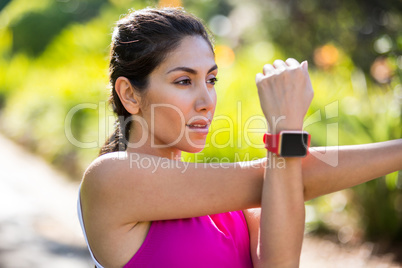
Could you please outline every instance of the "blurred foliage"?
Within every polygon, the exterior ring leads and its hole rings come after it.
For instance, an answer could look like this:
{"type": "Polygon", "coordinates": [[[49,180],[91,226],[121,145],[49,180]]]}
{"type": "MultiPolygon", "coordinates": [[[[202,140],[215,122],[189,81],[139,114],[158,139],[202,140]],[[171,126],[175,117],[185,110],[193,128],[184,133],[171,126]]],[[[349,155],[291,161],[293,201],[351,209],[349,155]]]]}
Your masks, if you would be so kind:
{"type": "MultiPolygon", "coordinates": [[[[217,87],[218,105],[206,149],[197,155],[183,154],[184,161],[244,161],[266,156],[260,139],[266,127],[259,104],[254,78],[264,64],[279,58],[294,57],[300,61],[308,59],[315,93],[313,102],[306,118],[306,130],[312,133],[313,144],[319,146],[367,143],[401,138],[402,102],[402,22],[400,1],[334,1],[304,0],[300,1],[256,0],[251,1],[229,0],[220,1],[204,0],[164,0],[163,4],[181,5],[204,20],[216,37],[216,59],[220,69],[217,87]]],[[[99,148],[112,130],[114,117],[106,103],[109,93],[107,71],[109,43],[114,22],[130,8],[137,9],[158,4],[154,1],[107,0],[61,0],[55,1],[3,0],[0,4],[0,130],[4,133],[64,170],[78,180],[86,167],[97,155],[99,148]]],[[[346,243],[358,237],[394,242],[402,240],[402,173],[395,172],[372,182],[310,201],[307,205],[307,231],[333,230],[337,232],[339,241],[346,243]]]]}
{"type": "Polygon", "coordinates": [[[107,0],[87,0],[83,1],[75,0],[70,0],[68,1],[56,1],[43,10],[24,13],[20,18],[12,22],[10,28],[13,33],[13,43],[12,41],[13,52],[24,52],[29,55],[37,56],[45,50],[50,41],[51,41],[66,27],[73,22],[80,22],[82,23],[96,16],[100,8],[107,0]]]}
{"type": "Polygon", "coordinates": [[[402,24],[401,14],[402,10],[402,2],[389,0],[378,0],[364,1],[360,0],[350,1],[331,1],[327,0],[321,1],[310,0],[294,1],[288,0],[282,1],[274,0],[272,1],[260,1],[260,5],[265,5],[267,13],[263,19],[271,37],[283,50],[289,56],[307,58],[312,62],[314,49],[329,43],[342,48],[353,60],[355,65],[367,72],[378,54],[401,54],[402,47],[400,31],[402,24]],[[386,45],[381,48],[375,48],[374,44],[380,38],[385,38],[386,45]]]}
{"type": "Polygon", "coordinates": [[[8,4],[11,0],[2,0],[0,3],[0,11],[8,4]]]}

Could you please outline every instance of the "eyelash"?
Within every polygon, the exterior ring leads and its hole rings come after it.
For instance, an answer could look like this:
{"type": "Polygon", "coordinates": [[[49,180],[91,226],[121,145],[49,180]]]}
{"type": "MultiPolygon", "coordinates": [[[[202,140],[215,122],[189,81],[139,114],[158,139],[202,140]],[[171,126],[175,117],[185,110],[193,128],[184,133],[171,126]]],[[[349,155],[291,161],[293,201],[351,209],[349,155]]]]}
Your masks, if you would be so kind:
{"type": "Polygon", "coordinates": [[[175,84],[182,85],[190,85],[191,84],[191,80],[189,79],[185,79],[175,82],[175,84]]]}
{"type": "MultiPolygon", "coordinates": [[[[175,84],[182,85],[189,85],[191,84],[191,80],[189,79],[185,79],[175,82],[175,84]]],[[[214,77],[212,78],[207,80],[207,83],[209,83],[213,85],[215,85],[218,80],[216,77],[214,77]]]]}
{"type": "Polygon", "coordinates": [[[216,77],[214,77],[206,81],[212,81],[210,83],[213,85],[217,84],[215,83],[219,81],[218,80],[216,77]]]}

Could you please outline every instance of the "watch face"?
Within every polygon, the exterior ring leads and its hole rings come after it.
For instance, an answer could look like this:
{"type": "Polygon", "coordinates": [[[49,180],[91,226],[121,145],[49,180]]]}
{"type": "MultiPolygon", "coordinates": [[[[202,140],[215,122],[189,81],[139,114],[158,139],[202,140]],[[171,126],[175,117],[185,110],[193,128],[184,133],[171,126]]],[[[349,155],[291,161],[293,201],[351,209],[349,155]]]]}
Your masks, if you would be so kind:
{"type": "Polygon", "coordinates": [[[284,132],[281,136],[280,149],[280,155],[283,157],[302,157],[307,155],[308,145],[308,133],[303,133],[299,132],[297,133],[293,133],[289,132],[289,133],[284,132]]]}

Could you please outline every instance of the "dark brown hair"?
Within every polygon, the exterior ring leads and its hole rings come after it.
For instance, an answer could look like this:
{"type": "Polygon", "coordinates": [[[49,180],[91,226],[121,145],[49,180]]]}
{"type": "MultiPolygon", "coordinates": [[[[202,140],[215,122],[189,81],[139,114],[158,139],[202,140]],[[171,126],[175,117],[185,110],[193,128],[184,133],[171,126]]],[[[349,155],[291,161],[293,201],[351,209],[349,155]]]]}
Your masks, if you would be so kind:
{"type": "Polygon", "coordinates": [[[146,91],[149,76],[154,69],[163,61],[167,54],[179,46],[182,39],[188,36],[202,36],[210,45],[213,51],[212,44],[210,35],[199,19],[179,8],[165,8],[159,9],[147,8],[142,10],[132,12],[118,21],[113,33],[110,56],[109,72],[111,89],[109,101],[113,109],[117,116],[114,133],[108,139],[100,151],[100,155],[111,152],[126,150],[130,134],[131,120],[131,115],[123,106],[115,89],[115,83],[118,77],[122,76],[127,78],[135,89],[137,93],[143,95],[146,91]]]}

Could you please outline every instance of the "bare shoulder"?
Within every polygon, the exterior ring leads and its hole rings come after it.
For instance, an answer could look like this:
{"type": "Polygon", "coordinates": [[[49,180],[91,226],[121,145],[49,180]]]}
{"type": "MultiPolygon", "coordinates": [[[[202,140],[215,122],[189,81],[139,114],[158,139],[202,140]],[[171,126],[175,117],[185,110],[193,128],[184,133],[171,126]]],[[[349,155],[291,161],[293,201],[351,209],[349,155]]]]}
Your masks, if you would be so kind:
{"type": "Polygon", "coordinates": [[[128,164],[127,159],[127,154],[124,152],[117,152],[103,155],[94,160],[85,171],[81,187],[81,202],[86,232],[92,250],[99,261],[106,266],[110,266],[110,263],[126,263],[131,257],[134,251],[138,250],[144,240],[149,227],[149,223],[143,222],[139,224],[136,216],[137,214],[134,208],[140,204],[129,199],[141,195],[136,192],[136,188],[129,185],[126,181],[135,181],[129,177],[136,177],[136,172],[123,176],[121,170],[128,164]],[[127,208],[134,210],[130,212],[127,208]],[[130,203],[134,204],[129,206],[130,203]]]}
{"type": "MultiPolygon", "coordinates": [[[[153,167],[150,165],[137,165],[140,160],[151,158],[151,159],[159,157],[149,155],[133,153],[129,154],[125,152],[111,152],[98,157],[90,164],[84,173],[81,188],[82,196],[88,196],[93,201],[102,202],[111,201],[107,198],[115,198],[118,196],[123,197],[121,194],[129,190],[132,196],[137,188],[137,183],[142,180],[146,179],[152,175],[152,172],[148,171],[153,167]]],[[[150,159],[148,162],[152,162],[150,159]]]]}
{"type": "Polygon", "coordinates": [[[156,178],[168,171],[170,173],[175,171],[179,172],[187,168],[187,166],[174,160],[163,158],[157,156],[138,153],[116,152],[111,152],[98,157],[89,165],[84,174],[82,185],[83,191],[85,191],[87,187],[99,193],[104,192],[101,190],[107,190],[108,193],[112,193],[114,189],[124,188],[128,186],[131,188],[138,182],[144,179],[147,179],[152,176],[156,178]],[[169,168],[163,168],[164,166],[169,168]]]}
{"type": "Polygon", "coordinates": [[[91,163],[87,168],[85,171],[83,179],[90,178],[96,175],[101,175],[108,171],[113,166],[121,164],[122,162],[126,162],[128,158],[126,152],[111,152],[113,153],[108,153],[100,156],[98,157],[93,161],[91,163]]]}
{"type": "Polygon", "coordinates": [[[150,196],[158,196],[158,189],[169,190],[169,185],[165,185],[169,178],[175,177],[188,167],[174,160],[151,155],[137,153],[113,152],[101,156],[95,159],[88,167],[84,173],[81,188],[81,198],[83,205],[89,210],[93,212],[91,218],[103,221],[113,221],[113,223],[119,224],[131,223],[144,220],[141,216],[140,208],[147,207],[143,200],[151,201],[150,196]],[[109,215],[108,219],[102,219],[103,215],[109,215]],[[164,164],[166,164],[168,168],[164,168],[164,164]]]}
{"type": "Polygon", "coordinates": [[[127,159],[127,154],[124,152],[113,152],[97,157],[88,167],[85,171],[83,177],[81,189],[81,192],[85,194],[91,194],[100,193],[104,194],[102,189],[107,189],[111,190],[110,185],[115,177],[119,176],[118,172],[121,166],[125,164],[127,159]]]}

